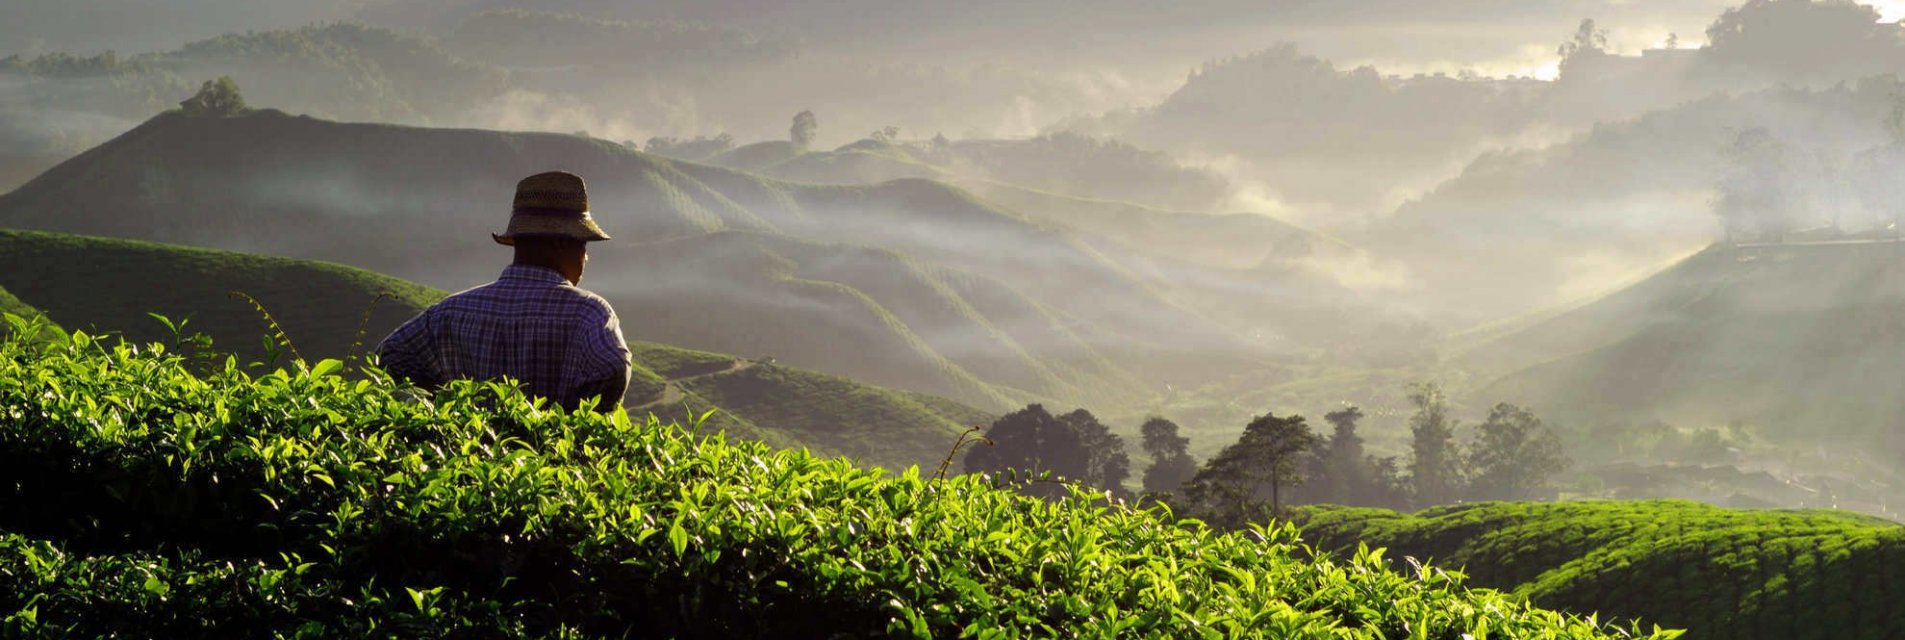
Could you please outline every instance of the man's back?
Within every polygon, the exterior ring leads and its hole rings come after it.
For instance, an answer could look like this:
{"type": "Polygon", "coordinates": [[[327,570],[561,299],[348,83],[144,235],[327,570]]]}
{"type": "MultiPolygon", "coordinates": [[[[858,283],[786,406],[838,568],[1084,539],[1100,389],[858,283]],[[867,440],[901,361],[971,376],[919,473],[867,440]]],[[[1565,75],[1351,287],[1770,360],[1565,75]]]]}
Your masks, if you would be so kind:
{"type": "Polygon", "coordinates": [[[528,394],[547,398],[566,408],[574,408],[583,398],[602,396],[603,408],[615,406],[626,389],[630,358],[616,315],[605,299],[573,286],[555,269],[517,264],[506,268],[497,281],[452,295],[394,331],[378,348],[386,371],[431,389],[455,378],[490,380],[508,377],[521,381],[528,394]]]}

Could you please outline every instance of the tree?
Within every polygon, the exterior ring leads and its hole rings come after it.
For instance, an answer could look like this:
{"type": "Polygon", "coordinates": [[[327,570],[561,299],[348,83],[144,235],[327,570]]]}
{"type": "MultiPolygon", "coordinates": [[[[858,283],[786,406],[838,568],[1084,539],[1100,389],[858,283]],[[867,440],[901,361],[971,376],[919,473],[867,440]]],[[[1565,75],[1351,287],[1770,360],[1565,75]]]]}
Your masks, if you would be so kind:
{"type": "Polygon", "coordinates": [[[1130,475],[1129,460],[1122,438],[1114,434],[1092,414],[1082,408],[1058,418],[1078,436],[1082,447],[1084,471],[1077,479],[1088,485],[1104,489],[1120,495],[1125,495],[1124,485],[1130,475]]]}
{"type": "Polygon", "coordinates": [[[180,103],[182,110],[190,115],[229,116],[240,114],[248,110],[245,102],[234,80],[229,76],[222,76],[217,79],[206,81],[195,95],[180,103]]]}
{"type": "Polygon", "coordinates": [[[817,133],[818,126],[816,116],[809,110],[803,110],[794,116],[790,130],[790,140],[797,147],[804,150],[812,144],[817,133]]]}
{"type": "Polygon", "coordinates": [[[1469,465],[1475,474],[1469,488],[1476,499],[1526,500],[1541,497],[1551,478],[1571,465],[1558,435],[1531,412],[1511,404],[1503,403],[1495,406],[1485,422],[1479,426],[1475,440],[1469,448],[1469,465]]]}
{"type": "Polygon", "coordinates": [[[887,126],[872,132],[868,135],[868,139],[878,142],[889,144],[897,142],[901,131],[899,127],[895,126],[887,126]]]}
{"type": "Polygon", "coordinates": [[[1584,19],[1579,25],[1576,32],[1569,40],[1558,47],[1557,54],[1565,59],[1570,58],[1583,54],[1599,54],[1604,53],[1607,47],[1607,30],[1598,28],[1594,19],[1584,19]]]}
{"type": "Polygon", "coordinates": [[[1227,446],[1204,465],[1186,486],[1185,495],[1192,510],[1220,525],[1236,526],[1248,521],[1261,503],[1261,496],[1267,488],[1272,515],[1281,512],[1281,489],[1285,486],[1298,486],[1305,480],[1302,471],[1304,459],[1318,441],[1302,416],[1277,417],[1266,413],[1249,423],[1237,442],[1227,446]]]}
{"type": "Polygon", "coordinates": [[[1704,56],[1712,63],[1798,81],[1849,79],[1896,71],[1900,45],[1898,26],[1882,21],[1882,14],[1869,2],[1794,0],[1748,0],[1739,6],[1725,11],[1706,31],[1709,43],[1704,56]]]}
{"type": "Polygon", "coordinates": [[[1197,471],[1196,464],[1188,452],[1188,439],[1179,435],[1180,428],[1177,424],[1161,417],[1151,417],[1141,427],[1141,447],[1153,460],[1143,475],[1143,488],[1148,493],[1176,493],[1197,471]]]}
{"type": "MultiPolygon", "coordinates": [[[[1129,465],[1122,441],[1088,412],[1079,410],[1061,417],[1054,417],[1040,405],[1034,404],[1000,418],[989,427],[986,434],[993,446],[971,448],[963,461],[968,472],[1004,473],[1010,471],[1030,477],[1048,473],[1056,480],[1071,481],[1118,492],[1129,474],[1129,465]]],[[[1027,486],[1026,493],[1056,498],[1065,494],[1063,488],[1027,486]]]]}
{"type": "Polygon", "coordinates": [[[1448,401],[1438,384],[1424,383],[1410,387],[1409,398],[1417,412],[1410,418],[1411,446],[1410,480],[1418,501],[1425,506],[1454,501],[1459,496],[1462,482],[1461,453],[1453,438],[1457,422],[1449,413],[1448,401]]]}
{"type": "Polygon", "coordinates": [[[1328,414],[1324,417],[1333,427],[1332,435],[1320,448],[1316,475],[1324,489],[1317,498],[1322,501],[1344,504],[1363,504],[1371,497],[1371,475],[1362,440],[1357,433],[1358,422],[1365,416],[1358,407],[1351,406],[1328,414]]]}
{"type": "Polygon", "coordinates": [[[1370,472],[1370,494],[1359,502],[1364,505],[1395,509],[1402,509],[1408,506],[1409,491],[1407,480],[1403,477],[1396,457],[1392,456],[1379,457],[1371,455],[1365,457],[1365,463],[1370,472]]]}

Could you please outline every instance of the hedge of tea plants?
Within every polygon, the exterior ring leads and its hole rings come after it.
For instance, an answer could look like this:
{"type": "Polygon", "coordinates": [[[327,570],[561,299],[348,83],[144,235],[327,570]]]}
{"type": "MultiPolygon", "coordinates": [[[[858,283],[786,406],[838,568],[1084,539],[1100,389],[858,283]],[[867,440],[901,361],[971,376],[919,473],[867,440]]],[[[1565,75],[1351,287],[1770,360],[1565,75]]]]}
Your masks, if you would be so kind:
{"type": "Polygon", "coordinates": [[[1224,534],[1083,494],[1055,503],[1026,498],[974,476],[937,480],[913,470],[891,475],[796,451],[742,443],[651,420],[549,410],[504,384],[461,382],[430,397],[330,361],[266,373],[183,362],[156,345],[112,344],[78,333],[50,340],[0,342],[0,635],[7,637],[902,638],[1605,638],[1623,631],[1527,606],[1498,592],[1466,590],[1450,573],[1395,573],[1373,552],[1340,560],[1312,560],[1287,526],[1224,534]]]}
{"type": "Polygon", "coordinates": [[[1511,590],[1540,606],[1626,618],[1686,629],[1686,638],[1872,639],[1905,638],[1905,527],[1895,522],[1846,512],[1726,509],[1685,500],[1537,503],[1480,503],[1432,508],[1413,515],[1377,509],[1308,506],[1298,512],[1304,539],[1321,548],[1353,553],[1362,545],[1386,548],[1392,558],[1412,557],[1463,570],[1476,585],[1511,590]]]}

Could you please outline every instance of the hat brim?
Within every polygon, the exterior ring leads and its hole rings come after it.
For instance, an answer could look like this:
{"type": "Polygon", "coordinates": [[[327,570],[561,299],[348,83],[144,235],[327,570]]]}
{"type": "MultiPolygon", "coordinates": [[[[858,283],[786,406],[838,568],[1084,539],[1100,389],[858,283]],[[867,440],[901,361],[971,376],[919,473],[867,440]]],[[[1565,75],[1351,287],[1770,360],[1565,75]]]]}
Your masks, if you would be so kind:
{"type": "Polygon", "coordinates": [[[552,237],[573,239],[588,242],[608,240],[613,239],[601,229],[586,212],[579,217],[567,217],[536,215],[513,215],[506,229],[502,234],[491,234],[494,241],[503,245],[513,246],[517,237],[552,237]]]}

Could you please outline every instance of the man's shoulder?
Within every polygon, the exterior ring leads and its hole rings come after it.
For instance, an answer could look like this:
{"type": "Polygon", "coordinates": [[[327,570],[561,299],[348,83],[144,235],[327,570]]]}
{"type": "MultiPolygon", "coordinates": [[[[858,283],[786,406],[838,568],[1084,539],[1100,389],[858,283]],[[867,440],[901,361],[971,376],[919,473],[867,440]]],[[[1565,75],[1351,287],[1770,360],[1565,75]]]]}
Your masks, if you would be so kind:
{"type": "Polygon", "coordinates": [[[470,306],[480,304],[497,295],[497,288],[502,282],[490,282],[447,295],[429,308],[426,312],[470,306]]]}
{"type": "Polygon", "coordinates": [[[591,291],[572,285],[564,284],[559,287],[564,293],[572,298],[578,306],[582,307],[606,317],[613,317],[615,313],[613,308],[605,298],[591,291]]]}
{"type": "Polygon", "coordinates": [[[426,313],[465,310],[480,310],[491,311],[527,303],[529,307],[547,310],[558,308],[590,321],[601,321],[615,316],[614,309],[606,299],[596,293],[565,283],[555,285],[539,284],[532,286],[505,280],[498,280],[449,295],[430,308],[426,313]]]}

